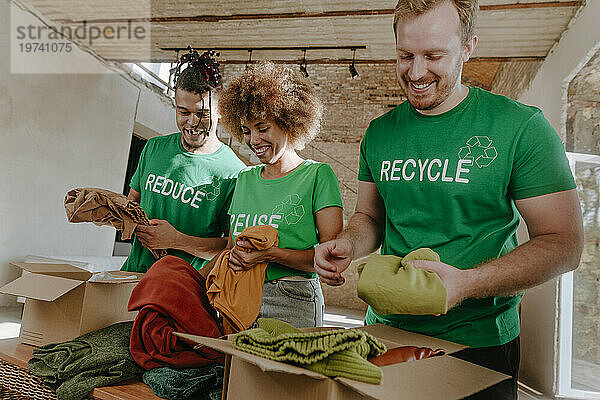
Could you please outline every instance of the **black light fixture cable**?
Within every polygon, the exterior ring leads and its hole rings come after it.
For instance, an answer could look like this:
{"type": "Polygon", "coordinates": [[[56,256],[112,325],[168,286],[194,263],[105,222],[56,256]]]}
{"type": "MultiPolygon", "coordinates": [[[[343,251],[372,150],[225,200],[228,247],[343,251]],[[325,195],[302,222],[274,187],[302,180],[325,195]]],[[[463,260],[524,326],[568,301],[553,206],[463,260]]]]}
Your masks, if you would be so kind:
{"type": "Polygon", "coordinates": [[[355,60],[356,48],[353,48],[351,49],[353,53],[352,63],[349,67],[349,70],[351,74],[352,79],[359,77],[359,73],[357,71],[355,67],[355,60]]]}
{"type": "Polygon", "coordinates": [[[302,49],[303,53],[303,60],[300,66],[300,71],[304,76],[308,78],[309,75],[307,71],[307,70],[306,49],[302,49]]]}
{"type": "Polygon", "coordinates": [[[253,50],[252,49],[248,49],[249,57],[248,61],[246,63],[246,70],[251,63],[252,63],[252,54],[253,50]]]}

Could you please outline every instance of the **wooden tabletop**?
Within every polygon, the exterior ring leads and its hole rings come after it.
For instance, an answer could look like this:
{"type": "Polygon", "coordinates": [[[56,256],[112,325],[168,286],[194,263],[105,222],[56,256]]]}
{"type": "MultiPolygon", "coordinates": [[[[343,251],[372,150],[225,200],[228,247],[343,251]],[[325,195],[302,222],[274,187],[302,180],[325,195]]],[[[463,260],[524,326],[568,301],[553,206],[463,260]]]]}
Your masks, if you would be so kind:
{"type": "MultiPolygon", "coordinates": [[[[142,399],[153,400],[159,400],[161,399],[153,394],[149,386],[138,380],[134,381],[128,381],[114,386],[97,388],[92,391],[91,396],[93,399],[104,400],[138,400],[142,399]]],[[[32,357],[34,347],[32,346],[19,343],[18,338],[12,339],[0,339],[0,359],[22,368],[27,368],[27,361],[32,357]]]]}

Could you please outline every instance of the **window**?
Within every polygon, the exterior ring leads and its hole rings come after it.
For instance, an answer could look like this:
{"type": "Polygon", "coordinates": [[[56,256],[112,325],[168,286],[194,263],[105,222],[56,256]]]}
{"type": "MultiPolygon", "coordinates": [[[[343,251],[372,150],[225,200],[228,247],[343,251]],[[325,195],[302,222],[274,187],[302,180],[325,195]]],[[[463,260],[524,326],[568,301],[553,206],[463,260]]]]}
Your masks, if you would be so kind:
{"type": "Polygon", "coordinates": [[[583,214],[585,241],[581,263],[578,269],[562,276],[560,280],[560,301],[559,366],[558,395],[575,399],[600,399],[600,156],[577,153],[567,153],[575,177],[583,214]]]}

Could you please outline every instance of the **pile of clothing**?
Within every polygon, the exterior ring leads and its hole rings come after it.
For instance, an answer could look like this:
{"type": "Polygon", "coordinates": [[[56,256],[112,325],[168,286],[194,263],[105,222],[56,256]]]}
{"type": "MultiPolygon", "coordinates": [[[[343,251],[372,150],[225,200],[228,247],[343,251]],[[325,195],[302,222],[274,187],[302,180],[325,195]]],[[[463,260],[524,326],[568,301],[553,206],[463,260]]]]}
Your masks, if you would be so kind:
{"type": "Polygon", "coordinates": [[[386,346],[368,333],[360,330],[348,329],[327,330],[315,332],[303,332],[287,323],[276,319],[262,318],[258,320],[259,327],[247,330],[238,334],[234,340],[234,348],[272,360],[294,364],[325,375],[334,377],[341,376],[365,382],[377,384],[381,383],[382,377],[382,372],[380,368],[366,360],[378,356],[386,352],[386,346]]]}
{"type": "Polygon", "coordinates": [[[135,362],[129,350],[133,322],[122,322],[81,336],[73,340],[60,343],[46,345],[35,349],[32,357],[28,362],[28,367],[33,374],[40,377],[56,392],[58,400],[79,400],[85,398],[94,388],[114,385],[134,378],[143,380],[157,396],[171,400],[185,400],[192,396],[199,396],[211,400],[220,400],[222,391],[224,369],[222,365],[217,363],[208,363],[198,368],[179,368],[161,367],[146,371],[135,362]]]}
{"type": "Polygon", "coordinates": [[[160,259],[151,267],[132,292],[128,306],[129,311],[139,311],[134,323],[130,343],[131,353],[136,362],[146,370],[160,367],[193,368],[216,362],[223,362],[223,355],[211,349],[204,349],[199,352],[194,351],[192,347],[177,338],[173,333],[180,332],[209,337],[220,337],[221,333],[216,312],[211,306],[206,296],[205,280],[189,263],[177,257],[169,255],[160,259]]]}
{"type": "Polygon", "coordinates": [[[156,396],[171,400],[186,400],[193,396],[196,399],[201,397],[210,400],[220,400],[222,395],[222,391],[224,368],[221,364],[215,363],[211,363],[198,368],[190,368],[178,369],[167,367],[155,368],[145,372],[142,377],[143,382],[148,385],[156,396]]]}
{"type": "Polygon", "coordinates": [[[343,377],[374,384],[381,384],[383,373],[380,367],[405,362],[419,360],[444,354],[443,350],[433,350],[425,347],[401,346],[390,349],[367,332],[357,329],[340,329],[304,332],[285,322],[276,319],[262,318],[258,320],[259,327],[240,332],[234,339],[234,348],[268,359],[293,364],[332,377],[343,377]]]}

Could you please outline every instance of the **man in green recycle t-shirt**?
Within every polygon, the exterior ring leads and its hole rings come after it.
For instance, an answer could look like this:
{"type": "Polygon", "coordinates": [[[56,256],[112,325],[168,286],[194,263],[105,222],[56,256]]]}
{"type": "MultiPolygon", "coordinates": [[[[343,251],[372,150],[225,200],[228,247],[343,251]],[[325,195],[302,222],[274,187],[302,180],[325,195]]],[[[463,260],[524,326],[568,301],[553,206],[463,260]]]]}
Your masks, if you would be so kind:
{"type": "Polygon", "coordinates": [[[200,56],[194,51],[182,57],[177,66],[175,92],[176,122],[180,132],[150,139],[144,148],[136,171],[130,182],[129,198],[138,201],[151,220],[151,226],[140,226],[136,228],[132,249],[121,270],[146,272],[156,260],[148,249],[167,249],[168,253],[188,261],[194,268],[199,269],[226,246],[227,238],[222,236],[229,230],[227,212],[238,172],[245,166],[229,147],[220,142],[216,135],[218,115],[214,89],[220,85],[220,76],[217,63],[208,52],[200,56]]]}
{"type": "Polygon", "coordinates": [[[478,40],[472,31],[478,1],[428,0],[400,0],[396,7],[394,25],[396,34],[397,76],[408,101],[371,122],[360,145],[359,190],[356,211],[345,230],[335,240],[321,244],[315,251],[315,267],[323,282],[335,285],[344,283],[340,274],[355,259],[373,252],[381,245],[381,253],[402,256],[417,248],[430,247],[440,255],[442,262],[418,261],[413,266],[436,272],[447,289],[448,313],[440,316],[380,315],[369,307],[365,323],[382,323],[468,345],[470,349],[457,353],[458,357],[502,372],[514,377],[472,397],[484,399],[516,399],[519,361],[519,319],[517,307],[523,291],[577,267],[582,249],[582,219],[574,183],[561,141],[540,110],[483,90],[461,85],[462,67],[472,53],[478,40]],[[516,236],[520,214],[527,224],[531,239],[518,247],[516,236]]]}

